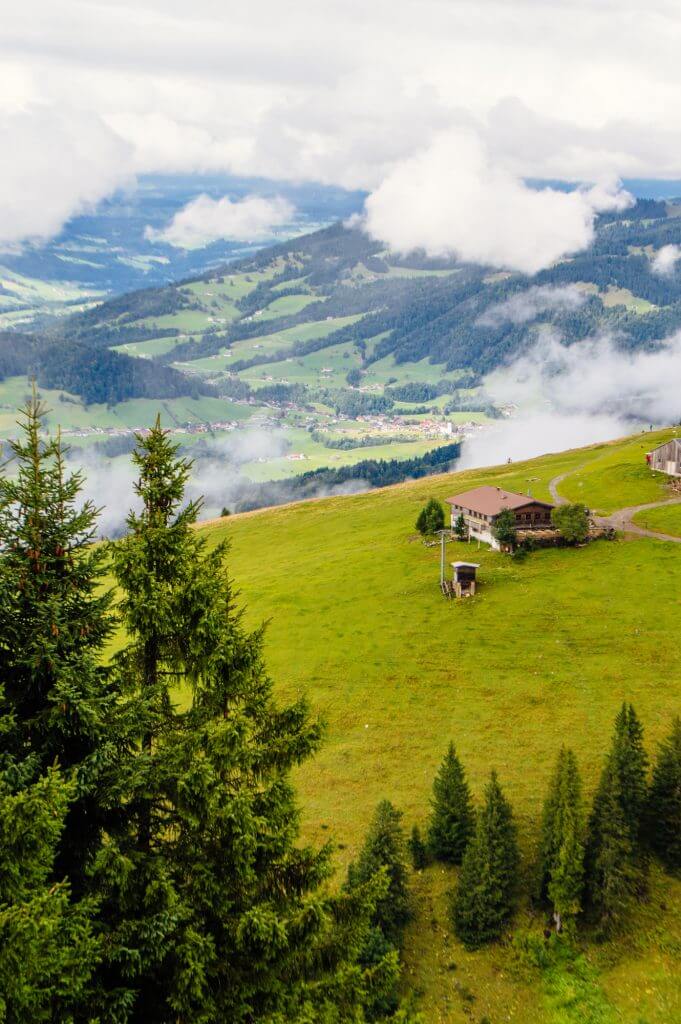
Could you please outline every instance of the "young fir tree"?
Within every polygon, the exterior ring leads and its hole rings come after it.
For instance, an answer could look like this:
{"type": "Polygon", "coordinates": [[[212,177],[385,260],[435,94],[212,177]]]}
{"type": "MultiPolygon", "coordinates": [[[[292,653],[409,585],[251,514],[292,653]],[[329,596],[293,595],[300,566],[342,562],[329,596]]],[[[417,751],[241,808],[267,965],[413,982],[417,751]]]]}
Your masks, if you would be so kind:
{"type": "Polygon", "coordinates": [[[460,864],[474,829],[474,813],[470,792],[463,767],[458,757],[453,743],[450,743],[448,750],[433,783],[433,796],[431,800],[431,813],[428,825],[428,845],[434,857],[439,860],[454,864],[460,864]]]}
{"type": "Polygon", "coordinates": [[[431,535],[444,528],[445,520],[445,514],[442,504],[436,499],[430,498],[417,517],[416,528],[422,535],[431,535]]]}
{"type": "Polygon", "coordinates": [[[384,800],[379,803],[367,833],[363,847],[356,862],[349,866],[347,890],[351,891],[358,886],[365,885],[382,872],[386,873],[388,881],[387,893],[376,903],[373,921],[390,943],[399,949],[403,930],[411,915],[406,858],[405,839],[401,823],[402,815],[389,801],[384,800]]]}
{"type": "Polygon", "coordinates": [[[70,1024],[74,1019],[74,1011],[88,985],[91,972],[99,956],[99,946],[93,934],[90,918],[93,908],[85,901],[71,902],[68,883],[53,883],[55,854],[63,829],[69,803],[74,798],[75,780],[66,781],[55,767],[33,781],[36,766],[29,761],[9,763],[6,757],[5,768],[0,774],[0,1020],[16,1024],[70,1024]]]}
{"type": "Polygon", "coordinates": [[[54,870],[57,881],[67,876],[75,893],[82,893],[86,872],[98,845],[106,818],[106,778],[117,757],[118,745],[113,734],[116,702],[107,671],[100,666],[102,652],[112,630],[109,594],[101,589],[105,551],[92,545],[96,529],[96,511],[90,502],[80,502],[81,473],[67,473],[60,437],[41,437],[41,419],[46,411],[34,393],[21,414],[19,439],[10,443],[12,458],[9,474],[0,479],[0,680],[4,694],[0,702],[4,753],[34,766],[33,783],[56,762],[67,775],[75,775],[77,783],[58,842],[54,870]]]}
{"type": "Polygon", "coordinates": [[[640,887],[641,882],[629,826],[622,805],[621,779],[613,759],[608,757],[601,777],[590,820],[586,860],[587,895],[604,933],[609,933],[615,930],[625,918],[640,887]]]}
{"type": "Polygon", "coordinates": [[[587,890],[589,900],[604,929],[611,930],[621,921],[633,899],[645,889],[646,856],[642,846],[642,832],[647,796],[646,772],[647,760],[643,746],[641,725],[632,706],[624,703],[616,718],[613,740],[594,799],[588,827],[585,862],[587,890]]]}
{"type": "Polygon", "coordinates": [[[504,508],[497,517],[492,528],[493,537],[503,546],[512,548],[516,544],[517,538],[516,523],[515,516],[512,510],[508,508],[504,508]]]}
{"type": "Polygon", "coordinates": [[[468,539],[468,529],[466,522],[462,513],[460,513],[455,521],[454,530],[459,540],[463,542],[468,539]]]}
{"type": "Polygon", "coordinates": [[[584,820],[580,779],[576,760],[572,750],[561,747],[543,811],[540,859],[540,888],[542,898],[551,904],[557,933],[566,927],[568,931],[572,930],[575,919],[580,911],[584,877],[584,820]]]}
{"type": "Polygon", "coordinates": [[[653,769],[646,816],[646,836],[650,845],[668,869],[677,872],[681,869],[681,718],[677,717],[673,722],[670,736],[659,745],[657,760],[653,769]]]}
{"type": "Polygon", "coordinates": [[[182,503],[189,468],[158,422],[135,452],[141,510],[128,517],[129,535],[112,550],[114,573],[123,595],[120,608],[129,641],[116,662],[128,696],[125,712],[131,738],[129,762],[120,777],[118,799],[128,814],[100,857],[98,878],[106,897],[107,958],[99,974],[99,997],[91,1009],[105,1019],[156,1024],[173,1022],[362,1022],[365,1007],[381,989],[394,986],[399,966],[392,950],[370,966],[359,963],[383,880],[379,878],[334,898],[322,886],[329,873],[329,853],[298,846],[298,819],[289,772],[317,746],[320,732],[303,703],[279,709],[262,661],[262,631],[248,633],[236,608],[224,566],[225,547],[208,550],[203,536],[193,528],[199,505],[182,503]]]}
{"type": "Polygon", "coordinates": [[[475,949],[500,937],[512,914],[519,861],[515,826],[511,808],[502,791],[494,771],[485,791],[485,804],[477,816],[475,833],[465,852],[458,882],[452,901],[452,918],[456,934],[467,948],[475,949]]]}

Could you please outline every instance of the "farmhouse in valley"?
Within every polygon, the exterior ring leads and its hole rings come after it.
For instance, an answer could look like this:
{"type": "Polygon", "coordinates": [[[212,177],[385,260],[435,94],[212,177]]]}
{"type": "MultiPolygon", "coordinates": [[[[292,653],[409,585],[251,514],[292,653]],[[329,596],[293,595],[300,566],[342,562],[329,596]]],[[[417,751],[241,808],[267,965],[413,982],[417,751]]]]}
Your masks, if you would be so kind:
{"type": "Polygon", "coordinates": [[[659,446],[646,455],[646,460],[651,468],[665,473],[672,476],[681,477],[681,439],[675,438],[659,446]]]}
{"type": "Polygon", "coordinates": [[[459,515],[463,516],[470,538],[481,540],[498,549],[499,545],[492,533],[493,526],[501,512],[506,509],[511,509],[514,513],[516,530],[550,529],[552,505],[529,496],[510,492],[494,486],[481,486],[446,499],[451,509],[451,526],[454,527],[459,515]]]}

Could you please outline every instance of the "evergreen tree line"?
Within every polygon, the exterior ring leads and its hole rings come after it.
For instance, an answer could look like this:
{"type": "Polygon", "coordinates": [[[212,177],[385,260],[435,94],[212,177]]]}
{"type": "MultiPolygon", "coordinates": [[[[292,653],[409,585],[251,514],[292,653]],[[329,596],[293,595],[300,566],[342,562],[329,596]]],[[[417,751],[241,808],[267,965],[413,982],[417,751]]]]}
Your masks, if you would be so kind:
{"type": "MultiPolygon", "coordinates": [[[[641,725],[632,704],[624,703],[616,717],[612,741],[588,815],[576,758],[570,748],[560,748],[543,806],[538,861],[534,866],[531,899],[549,914],[553,929],[571,936],[583,920],[605,937],[624,925],[635,903],[645,897],[650,856],[654,854],[671,873],[681,872],[681,718],[674,719],[669,736],[661,743],[650,779],[641,725]]],[[[484,791],[482,804],[476,811],[465,771],[454,745],[450,745],[433,783],[430,811],[424,836],[415,824],[407,841],[401,827],[399,812],[385,801],[379,805],[359,861],[387,869],[391,880],[390,900],[376,922],[385,940],[399,948],[400,930],[409,918],[410,901],[405,851],[409,851],[413,868],[418,871],[434,860],[460,867],[457,883],[449,896],[453,930],[467,948],[474,949],[500,938],[512,919],[521,890],[520,859],[513,810],[493,770],[484,791]]]]}
{"type": "Polygon", "coordinates": [[[376,920],[389,898],[391,877],[359,862],[352,884],[338,891],[329,884],[331,851],[302,844],[290,771],[316,750],[322,732],[304,702],[282,706],[276,702],[262,656],[263,631],[247,629],[225,569],[225,545],[210,549],[194,526],[200,506],[183,500],[189,468],[158,423],[133,452],[139,507],[128,516],[128,535],[115,545],[94,545],[97,511],[80,497],[81,476],[67,473],[60,439],[40,435],[41,406],[34,397],[23,415],[21,436],[13,443],[14,471],[0,479],[0,1020],[13,1024],[51,1022],[105,1024],[312,1024],[359,1024],[367,1020],[413,1020],[395,997],[400,965],[393,946],[376,944],[376,920]]]}

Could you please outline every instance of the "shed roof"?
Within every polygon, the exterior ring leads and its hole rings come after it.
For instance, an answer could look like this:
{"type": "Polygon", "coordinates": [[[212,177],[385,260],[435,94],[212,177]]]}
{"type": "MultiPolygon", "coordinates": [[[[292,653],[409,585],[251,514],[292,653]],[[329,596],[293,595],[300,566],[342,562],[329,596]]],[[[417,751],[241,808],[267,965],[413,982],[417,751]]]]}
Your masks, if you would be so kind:
{"type": "Polygon", "coordinates": [[[447,503],[457,505],[485,515],[496,515],[506,508],[515,510],[530,504],[540,505],[552,509],[552,504],[540,501],[527,495],[522,495],[489,485],[485,485],[445,499],[447,503]]]}

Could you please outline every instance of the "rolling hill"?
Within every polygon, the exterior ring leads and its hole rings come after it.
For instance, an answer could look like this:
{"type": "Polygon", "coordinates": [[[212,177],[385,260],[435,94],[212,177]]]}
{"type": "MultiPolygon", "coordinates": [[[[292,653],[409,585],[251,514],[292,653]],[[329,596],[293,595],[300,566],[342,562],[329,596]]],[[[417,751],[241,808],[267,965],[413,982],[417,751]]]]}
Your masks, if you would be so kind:
{"type": "MultiPolygon", "coordinates": [[[[116,431],[118,422],[141,428],[152,422],[162,404],[191,401],[204,430],[218,443],[230,443],[230,432],[235,429],[277,431],[272,458],[253,460],[244,469],[249,479],[269,481],[307,471],[381,458],[406,460],[441,445],[466,440],[493,418],[513,410],[495,408],[481,386],[484,375],[528,347],[550,330],[567,345],[606,333],[624,350],[652,349],[681,326],[681,269],[659,274],[654,259],[663,246],[681,243],[681,205],[640,199],[633,209],[601,216],[592,248],[530,277],[481,266],[392,253],[358,229],[341,223],[256,252],[185,281],[118,295],[31,335],[5,332],[0,339],[0,407],[31,373],[61,402],[62,425],[68,430],[76,423],[85,443],[101,429],[116,431]],[[101,428],[103,404],[112,426],[101,428]]],[[[192,445],[198,417],[179,419],[173,414],[168,421],[192,445]]]]}
{"type": "MultiPolygon", "coordinates": [[[[439,549],[423,545],[412,527],[418,511],[429,496],[443,497],[486,482],[550,499],[549,483],[558,477],[560,494],[604,512],[665,498],[669,483],[646,468],[644,453],[670,430],[539,458],[528,462],[429,478],[358,496],[327,499],[235,516],[204,525],[209,541],[230,540],[229,563],[251,623],[267,620],[267,663],[282,696],[305,694],[328,725],[323,751],[297,775],[307,838],[336,841],[341,869],[356,852],[376,803],[385,796],[404,811],[406,828],[425,822],[432,778],[450,739],[456,742],[478,800],[490,768],[495,767],[517,814],[527,878],[536,844],[541,803],[558,746],[567,741],[575,750],[591,797],[620,703],[632,700],[641,718],[650,755],[681,708],[681,649],[678,642],[681,545],[629,537],[596,542],[584,548],[536,551],[523,564],[483,548],[473,552],[480,565],[478,595],[462,603],[444,602],[439,589],[439,549]]],[[[412,877],[417,913],[406,940],[406,979],[420,994],[427,1022],[450,1024],[511,1021],[538,1024],[666,1024],[681,1019],[681,883],[653,870],[651,896],[617,942],[600,945],[585,938],[581,970],[555,975],[521,964],[509,944],[467,954],[450,932],[446,895],[456,873],[437,864],[412,877]]],[[[541,932],[543,920],[524,905],[516,916],[515,929],[541,932]]],[[[473,555],[469,545],[450,543],[448,561],[473,555]]]]}

